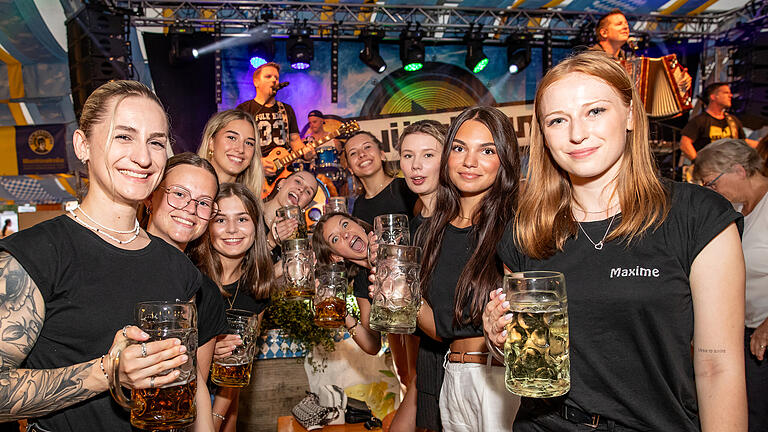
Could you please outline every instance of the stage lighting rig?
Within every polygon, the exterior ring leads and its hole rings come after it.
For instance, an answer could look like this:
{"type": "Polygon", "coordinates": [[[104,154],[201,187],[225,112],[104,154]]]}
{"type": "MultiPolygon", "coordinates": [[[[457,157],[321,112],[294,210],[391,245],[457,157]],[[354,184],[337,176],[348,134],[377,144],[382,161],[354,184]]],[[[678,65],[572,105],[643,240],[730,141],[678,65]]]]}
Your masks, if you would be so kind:
{"type": "Polygon", "coordinates": [[[489,59],[483,51],[483,46],[484,36],[482,33],[482,24],[476,30],[473,22],[470,26],[469,31],[464,35],[464,40],[467,45],[467,51],[465,61],[466,67],[474,73],[479,73],[488,65],[489,59]]]}
{"type": "Polygon", "coordinates": [[[304,25],[299,27],[298,21],[291,31],[286,46],[286,52],[289,63],[293,69],[302,70],[309,68],[314,56],[313,42],[310,38],[310,31],[306,24],[306,19],[304,25]]]}
{"type": "Polygon", "coordinates": [[[420,29],[420,23],[416,23],[415,29],[411,30],[412,23],[408,23],[406,28],[400,34],[400,57],[404,69],[409,72],[420,70],[423,66],[425,55],[425,48],[422,41],[423,35],[420,29]]]}
{"type": "Polygon", "coordinates": [[[507,60],[509,73],[514,75],[525,69],[531,63],[531,58],[530,35],[515,35],[513,34],[508,37],[506,41],[507,49],[507,60]]]}
{"type": "Polygon", "coordinates": [[[248,60],[253,68],[257,68],[266,63],[273,61],[275,57],[275,43],[267,34],[267,38],[254,43],[250,45],[249,50],[250,55],[248,60]]]}
{"type": "Polygon", "coordinates": [[[364,44],[364,48],[360,51],[359,58],[363,63],[378,73],[381,73],[385,71],[387,67],[386,63],[381,56],[379,50],[379,44],[383,36],[383,32],[376,30],[366,30],[361,33],[361,38],[364,44]]]}

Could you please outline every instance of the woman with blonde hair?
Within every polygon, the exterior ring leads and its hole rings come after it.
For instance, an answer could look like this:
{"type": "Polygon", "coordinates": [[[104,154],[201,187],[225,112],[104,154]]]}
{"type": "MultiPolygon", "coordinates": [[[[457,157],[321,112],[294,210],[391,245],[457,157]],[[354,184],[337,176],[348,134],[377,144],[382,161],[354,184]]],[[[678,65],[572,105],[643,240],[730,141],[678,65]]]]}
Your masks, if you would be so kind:
{"type": "Polygon", "coordinates": [[[244,184],[258,197],[262,192],[264,180],[264,173],[261,157],[257,127],[251,115],[243,111],[237,110],[225,110],[214,114],[207,122],[203,132],[198,155],[210,161],[217,173],[220,183],[231,183],[235,182],[244,184]]]}
{"type": "MultiPolygon", "coordinates": [[[[584,430],[584,425],[605,430],[746,431],[746,403],[743,356],[744,263],[739,240],[740,215],[721,196],[694,185],[661,181],[656,174],[648,142],[648,126],[642,103],[623,67],[603,53],[587,52],[568,58],[550,70],[540,82],[535,97],[527,183],[522,192],[515,221],[509,226],[497,249],[507,268],[513,272],[543,270],[563,272],[567,285],[570,345],[570,391],[560,399],[523,399],[514,427],[515,432],[554,430],[584,430]]],[[[507,340],[506,325],[516,318],[500,289],[493,291],[484,313],[484,330],[490,344],[497,349],[507,340]]]]}

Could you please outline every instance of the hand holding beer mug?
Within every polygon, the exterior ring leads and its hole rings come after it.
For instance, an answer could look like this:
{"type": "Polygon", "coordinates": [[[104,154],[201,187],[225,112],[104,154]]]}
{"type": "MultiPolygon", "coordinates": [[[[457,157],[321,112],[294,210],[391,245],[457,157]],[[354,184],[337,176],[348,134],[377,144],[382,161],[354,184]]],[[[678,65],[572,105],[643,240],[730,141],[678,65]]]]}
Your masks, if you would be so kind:
{"type": "Polygon", "coordinates": [[[288,240],[299,239],[307,239],[307,227],[304,212],[297,206],[291,205],[289,206],[281,207],[276,210],[276,221],[279,240],[282,243],[288,240]],[[291,221],[291,226],[293,227],[289,232],[285,233],[280,230],[280,226],[282,221],[291,221]]]}
{"type": "Polygon", "coordinates": [[[314,254],[307,239],[294,239],[285,241],[282,247],[283,259],[284,294],[286,299],[295,299],[312,298],[315,294],[314,271],[314,254]]]}
{"type": "Polygon", "coordinates": [[[335,264],[318,266],[315,273],[315,278],[317,282],[317,291],[314,300],[315,316],[314,321],[317,326],[325,328],[337,329],[344,325],[344,319],[347,315],[346,302],[346,297],[348,282],[346,276],[346,270],[343,264],[335,264]]]}
{"type": "Polygon", "coordinates": [[[569,340],[567,301],[563,273],[539,271],[505,274],[503,291],[512,316],[506,327],[507,334],[504,346],[504,360],[506,368],[506,387],[511,392],[524,397],[548,398],[563,395],[570,389],[569,340]]]}
{"type": "Polygon", "coordinates": [[[136,305],[136,323],[150,338],[141,345],[141,357],[147,357],[149,342],[160,341],[174,338],[179,340],[186,349],[187,360],[177,368],[163,371],[150,378],[150,388],[142,389],[132,389],[130,400],[125,395],[121,387],[119,370],[120,356],[127,346],[119,347],[112,356],[112,375],[110,379],[110,392],[118,403],[131,411],[130,422],[136,428],[150,430],[166,430],[183,427],[193,423],[196,415],[195,395],[196,391],[196,382],[197,318],[195,305],[191,302],[143,302],[136,305]],[[155,387],[154,382],[157,377],[163,377],[178,374],[174,380],[167,384],[155,387]]]}
{"type": "Polygon", "coordinates": [[[377,331],[391,333],[408,334],[415,332],[417,316],[421,300],[419,278],[419,274],[421,267],[421,248],[413,246],[407,246],[379,244],[376,269],[376,281],[370,315],[370,328],[377,331]]]}
{"type": "Polygon", "coordinates": [[[214,360],[211,372],[211,381],[215,384],[222,387],[246,387],[250,380],[253,359],[256,348],[257,330],[257,315],[245,310],[231,309],[226,311],[229,334],[235,334],[239,336],[242,344],[237,346],[228,356],[214,360]]]}

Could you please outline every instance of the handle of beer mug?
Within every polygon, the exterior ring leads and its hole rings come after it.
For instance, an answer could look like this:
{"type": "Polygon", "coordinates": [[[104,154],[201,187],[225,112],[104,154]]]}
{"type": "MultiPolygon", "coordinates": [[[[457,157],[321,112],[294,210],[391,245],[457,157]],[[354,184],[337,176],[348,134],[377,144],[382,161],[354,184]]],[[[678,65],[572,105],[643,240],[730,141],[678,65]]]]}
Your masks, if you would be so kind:
{"type": "Polygon", "coordinates": [[[122,351],[130,345],[130,341],[122,341],[115,349],[113,354],[111,355],[112,367],[112,376],[109,381],[109,387],[110,393],[115,401],[120,405],[129,410],[140,409],[143,407],[143,402],[132,400],[125,396],[120,381],[120,375],[119,370],[120,358],[122,351]]]}

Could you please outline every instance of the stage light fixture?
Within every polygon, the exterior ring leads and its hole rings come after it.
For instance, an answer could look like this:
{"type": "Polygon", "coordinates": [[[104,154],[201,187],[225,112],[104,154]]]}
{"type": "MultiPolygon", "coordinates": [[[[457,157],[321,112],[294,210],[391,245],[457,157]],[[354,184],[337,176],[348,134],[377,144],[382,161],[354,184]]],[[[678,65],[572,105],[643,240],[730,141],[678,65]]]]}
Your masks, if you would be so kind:
{"type": "Polygon", "coordinates": [[[482,24],[476,30],[474,24],[471,24],[469,31],[464,35],[464,40],[467,45],[467,51],[465,59],[465,66],[474,73],[479,73],[488,65],[489,59],[483,51],[483,46],[484,36],[482,33],[482,24]]]}
{"type": "Polygon", "coordinates": [[[293,69],[300,70],[304,70],[309,68],[314,55],[313,43],[310,37],[310,32],[306,25],[300,28],[297,25],[290,33],[286,46],[286,52],[289,63],[293,69]]]}
{"type": "Polygon", "coordinates": [[[262,65],[274,60],[275,54],[275,45],[272,39],[271,38],[252,44],[249,48],[250,57],[249,60],[250,64],[253,68],[257,68],[262,65]]]}
{"type": "Polygon", "coordinates": [[[528,35],[511,35],[506,39],[507,49],[507,54],[508,72],[513,75],[518,73],[525,69],[531,62],[531,56],[530,39],[528,35]]]}
{"type": "Polygon", "coordinates": [[[381,56],[379,52],[379,44],[383,36],[384,35],[377,30],[364,30],[361,35],[361,38],[364,44],[364,48],[360,51],[359,58],[363,63],[378,73],[381,73],[385,71],[387,67],[386,63],[381,56]]]}
{"type": "Polygon", "coordinates": [[[411,23],[408,23],[406,28],[400,34],[400,58],[402,62],[404,70],[411,72],[419,70],[423,67],[425,56],[425,48],[422,41],[423,35],[420,29],[420,24],[417,23],[414,30],[411,30],[411,23]]]}

